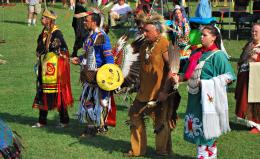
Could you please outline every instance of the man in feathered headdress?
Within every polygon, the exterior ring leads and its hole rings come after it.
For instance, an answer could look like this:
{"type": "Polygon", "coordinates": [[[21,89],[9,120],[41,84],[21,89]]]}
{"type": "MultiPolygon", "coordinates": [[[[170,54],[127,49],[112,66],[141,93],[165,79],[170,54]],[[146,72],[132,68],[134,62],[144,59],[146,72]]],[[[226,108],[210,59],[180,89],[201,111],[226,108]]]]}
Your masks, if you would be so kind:
{"type": "Polygon", "coordinates": [[[63,37],[63,35],[55,23],[56,18],[57,20],[57,15],[52,11],[45,9],[42,15],[41,23],[44,27],[40,35],[39,35],[37,43],[36,55],[38,59],[37,71],[37,93],[33,104],[33,108],[37,108],[40,110],[39,115],[39,119],[37,123],[32,127],[44,127],[47,123],[47,119],[48,111],[56,108],[59,112],[60,118],[60,123],[56,126],[62,128],[67,126],[69,122],[69,116],[67,110],[67,108],[73,104],[73,100],[71,91],[70,78],[69,54],[67,45],[63,37]]]}
{"type": "Polygon", "coordinates": [[[175,121],[176,117],[173,112],[174,106],[172,106],[173,102],[173,98],[168,98],[169,96],[171,86],[168,81],[168,75],[170,72],[168,54],[168,47],[169,43],[167,39],[162,35],[163,29],[162,25],[163,17],[157,14],[152,14],[152,15],[143,19],[143,28],[145,39],[145,41],[142,45],[140,51],[141,64],[140,69],[140,87],[138,91],[137,95],[132,105],[129,110],[129,115],[130,119],[129,121],[131,132],[131,150],[124,155],[131,157],[132,156],[140,156],[145,155],[146,152],[147,142],[144,119],[145,115],[151,116],[154,122],[154,132],[156,135],[156,153],[160,155],[169,155],[172,153],[171,138],[171,132],[175,125],[175,121]]]}
{"type": "Polygon", "coordinates": [[[81,72],[81,80],[83,84],[83,90],[80,103],[78,115],[80,121],[87,124],[85,131],[82,135],[84,136],[88,135],[93,136],[100,132],[101,133],[107,131],[106,124],[110,124],[107,119],[108,112],[111,107],[111,95],[109,91],[102,90],[97,84],[96,78],[96,74],[99,68],[105,64],[114,64],[114,58],[111,52],[111,47],[110,40],[108,36],[101,28],[102,23],[102,19],[100,13],[87,12],[84,14],[80,14],[76,17],[85,17],[85,27],[91,32],[84,43],[85,54],[78,58],[76,57],[72,59],[72,63],[77,64],[81,63],[82,67],[81,72]]]}

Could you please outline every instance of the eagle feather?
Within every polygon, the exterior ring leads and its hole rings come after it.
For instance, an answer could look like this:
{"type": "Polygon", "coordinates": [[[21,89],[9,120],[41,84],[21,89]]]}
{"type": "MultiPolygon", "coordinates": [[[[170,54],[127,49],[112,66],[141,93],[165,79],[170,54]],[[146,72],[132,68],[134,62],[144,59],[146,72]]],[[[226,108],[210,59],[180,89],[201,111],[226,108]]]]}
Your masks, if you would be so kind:
{"type": "Polygon", "coordinates": [[[112,51],[115,57],[115,63],[119,65],[121,67],[123,74],[124,78],[124,82],[121,86],[121,88],[126,88],[121,90],[125,90],[128,92],[137,91],[139,84],[140,63],[140,56],[139,51],[140,47],[144,40],[144,36],[142,35],[140,36],[130,44],[127,44],[128,36],[129,35],[122,35],[124,36],[120,37],[118,41],[112,51]]]}

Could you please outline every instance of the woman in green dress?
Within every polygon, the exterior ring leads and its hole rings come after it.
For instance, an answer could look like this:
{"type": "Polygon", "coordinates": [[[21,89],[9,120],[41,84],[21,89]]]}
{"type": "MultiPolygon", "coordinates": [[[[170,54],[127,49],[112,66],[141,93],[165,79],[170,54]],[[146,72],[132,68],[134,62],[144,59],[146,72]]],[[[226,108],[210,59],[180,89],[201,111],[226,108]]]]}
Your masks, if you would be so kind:
{"type": "MultiPolygon", "coordinates": [[[[191,55],[187,64],[184,69],[185,74],[179,75],[174,75],[172,76],[175,83],[182,81],[188,81],[188,99],[187,108],[185,116],[184,137],[185,140],[192,143],[197,145],[197,159],[207,159],[216,158],[217,154],[216,139],[221,134],[226,132],[230,130],[228,122],[228,114],[225,115],[226,121],[222,121],[222,117],[220,112],[225,108],[221,108],[217,110],[215,110],[216,114],[215,118],[211,118],[212,115],[208,115],[208,116],[204,113],[207,108],[207,104],[203,106],[202,95],[202,81],[213,81],[217,79],[222,80],[224,79],[223,86],[226,101],[226,110],[228,106],[227,102],[226,89],[226,85],[232,82],[236,77],[227,57],[224,52],[220,50],[220,46],[221,36],[217,29],[213,26],[206,26],[202,28],[201,33],[202,33],[201,38],[202,47],[194,51],[191,55]],[[210,127],[214,124],[214,128],[210,127]]],[[[213,103],[221,103],[220,98],[214,98],[218,96],[209,97],[209,99],[207,99],[213,103]]],[[[214,87],[214,83],[205,87],[213,86],[214,87]]],[[[215,90],[213,87],[213,92],[215,90]]]]}

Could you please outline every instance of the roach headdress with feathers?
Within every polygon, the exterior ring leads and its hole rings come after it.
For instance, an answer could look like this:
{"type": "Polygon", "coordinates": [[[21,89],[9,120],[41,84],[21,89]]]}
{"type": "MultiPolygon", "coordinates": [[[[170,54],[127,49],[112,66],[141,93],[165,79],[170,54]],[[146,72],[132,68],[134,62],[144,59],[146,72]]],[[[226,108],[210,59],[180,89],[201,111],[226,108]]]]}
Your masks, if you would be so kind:
{"type": "MultiPolygon", "coordinates": [[[[151,14],[147,15],[143,13],[139,14],[138,14],[136,19],[140,21],[141,23],[145,24],[149,24],[160,25],[161,28],[163,28],[164,20],[163,16],[155,12],[154,12],[151,14]]],[[[163,30],[160,31],[163,32],[163,30]]]]}
{"type": "MultiPolygon", "coordinates": [[[[139,84],[140,64],[140,47],[143,43],[145,40],[144,34],[140,34],[131,44],[126,44],[126,40],[129,38],[125,35],[123,35],[119,40],[116,45],[113,49],[113,53],[115,57],[116,61],[117,64],[121,67],[123,74],[124,78],[124,82],[121,87],[126,88],[125,90],[129,92],[136,91],[138,90],[139,84]]],[[[153,24],[154,25],[159,29],[161,33],[164,31],[163,26],[163,20],[164,22],[163,16],[159,15],[158,13],[154,13],[149,15],[143,14],[145,13],[141,13],[136,16],[136,20],[143,25],[149,24],[153,24]]]]}
{"type": "Polygon", "coordinates": [[[104,23],[105,19],[105,17],[102,11],[100,10],[102,9],[91,7],[90,9],[91,11],[79,13],[78,14],[74,14],[75,19],[76,18],[80,18],[85,17],[94,13],[99,14],[101,19],[100,26],[98,27],[103,28],[104,23]]]}

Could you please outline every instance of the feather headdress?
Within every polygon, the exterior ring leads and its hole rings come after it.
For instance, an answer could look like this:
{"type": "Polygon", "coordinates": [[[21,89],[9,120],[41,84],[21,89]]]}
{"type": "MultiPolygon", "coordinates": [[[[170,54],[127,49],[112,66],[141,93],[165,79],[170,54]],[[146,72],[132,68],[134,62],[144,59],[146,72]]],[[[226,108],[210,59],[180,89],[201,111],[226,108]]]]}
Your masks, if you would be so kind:
{"type": "Polygon", "coordinates": [[[137,19],[141,21],[145,24],[153,24],[158,23],[162,24],[164,23],[164,19],[163,16],[155,12],[151,13],[153,14],[149,14],[147,15],[143,13],[138,14],[137,19]]]}
{"type": "Polygon", "coordinates": [[[167,35],[165,31],[167,30],[166,27],[164,20],[164,17],[156,12],[154,12],[152,13],[147,15],[143,13],[138,14],[136,18],[136,20],[140,23],[145,24],[143,25],[148,24],[152,24],[157,26],[157,28],[161,28],[159,29],[162,34],[162,35],[166,37],[166,35],[167,35]]]}
{"type": "Polygon", "coordinates": [[[105,15],[103,14],[102,10],[96,7],[95,9],[95,7],[91,7],[90,9],[91,11],[79,13],[78,14],[74,14],[75,19],[76,18],[80,18],[85,17],[94,13],[99,14],[101,18],[100,26],[98,27],[103,28],[104,23],[105,19],[105,15]]]}
{"type": "MultiPolygon", "coordinates": [[[[139,82],[140,66],[140,48],[145,40],[144,34],[140,34],[131,44],[126,44],[126,40],[128,39],[128,35],[123,35],[118,41],[114,49],[115,60],[117,64],[121,67],[123,74],[124,78],[124,82],[121,87],[127,89],[122,89],[128,92],[130,92],[137,91],[139,86],[140,80],[139,82]]],[[[147,24],[160,25],[160,28],[162,28],[161,32],[163,32],[164,31],[163,26],[163,20],[164,22],[163,16],[157,13],[153,13],[149,15],[142,13],[140,13],[136,15],[136,21],[143,24],[143,25],[147,24]]]]}
{"type": "Polygon", "coordinates": [[[101,18],[100,26],[98,27],[103,28],[104,23],[105,19],[105,16],[100,8],[96,7],[97,8],[92,7],[91,9],[93,13],[99,14],[101,18]]]}
{"type": "Polygon", "coordinates": [[[55,20],[57,19],[57,15],[56,14],[54,11],[50,11],[46,9],[45,9],[42,14],[42,16],[55,20]]]}

